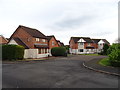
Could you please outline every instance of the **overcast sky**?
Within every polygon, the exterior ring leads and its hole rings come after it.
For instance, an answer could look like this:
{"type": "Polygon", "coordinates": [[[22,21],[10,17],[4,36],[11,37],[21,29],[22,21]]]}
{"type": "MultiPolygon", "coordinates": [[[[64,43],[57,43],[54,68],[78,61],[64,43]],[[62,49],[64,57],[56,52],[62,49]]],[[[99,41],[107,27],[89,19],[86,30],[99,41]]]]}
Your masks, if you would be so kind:
{"type": "Polygon", "coordinates": [[[110,43],[112,43],[117,39],[118,35],[118,1],[120,0],[0,0],[0,32],[4,37],[9,38],[19,25],[22,25],[40,30],[43,34],[48,35],[55,35],[56,39],[60,40],[61,41],[65,43],[63,44],[68,44],[71,36],[78,37],[86,37],[107,39],[110,43]]]}

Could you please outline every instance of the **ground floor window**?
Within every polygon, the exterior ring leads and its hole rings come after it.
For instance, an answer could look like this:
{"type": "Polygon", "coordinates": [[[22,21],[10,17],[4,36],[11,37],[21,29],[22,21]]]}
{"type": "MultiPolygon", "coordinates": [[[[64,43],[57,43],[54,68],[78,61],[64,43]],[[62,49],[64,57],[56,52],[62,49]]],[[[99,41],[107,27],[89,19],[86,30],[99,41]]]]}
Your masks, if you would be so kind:
{"type": "Polygon", "coordinates": [[[40,48],[39,50],[38,48],[38,53],[41,54],[42,53],[40,48]]]}
{"type": "Polygon", "coordinates": [[[83,52],[83,49],[79,49],[78,52],[83,52]]]}
{"type": "Polygon", "coordinates": [[[46,48],[47,49],[41,48],[39,50],[38,48],[38,53],[41,54],[43,54],[48,53],[48,49],[46,48]]]}
{"type": "Polygon", "coordinates": [[[91,49],[91,53],[92,52],[95,50],[91,49]]]}
{"type": "Polygon", "coordinates": [[[47,50],[48,49],[45,49],[45,53],[48,53],[47,50]]]}

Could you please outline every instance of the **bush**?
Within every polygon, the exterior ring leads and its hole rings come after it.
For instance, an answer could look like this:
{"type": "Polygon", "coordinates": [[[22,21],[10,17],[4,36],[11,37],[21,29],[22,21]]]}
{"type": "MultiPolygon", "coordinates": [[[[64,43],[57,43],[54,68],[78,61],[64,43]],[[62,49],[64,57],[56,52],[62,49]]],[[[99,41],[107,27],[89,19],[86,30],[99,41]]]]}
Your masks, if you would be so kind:
{"type": "Polygon", "coordinates": [[[23,46],[15,45],[2,45],[2,59],[5,60],[10,60],[23,59],[24,53],[24,47],[23,46]]]}
{"type": "Polygon", "coordinates": [[[107,44],[105,44],[103,48],[103,55],[107,55],[107,50],[109,49],[109,45],[107,44]]]}
{"type": "Polygon", "coordinates": [[[108,50],[109,55],[107,56],[109,56],[109,60],[112,66],[119,67],[120,67],[120,44],[113,44],[108,50]]]}
{"type": "Polygon", "coordinates": [[[110,54],[113,50],[118,49],[120,50],[120,44],[114,44],[112,45],[111,45],[107,51],[107,54],[110,54]]]}
{"type": "Polygon", "coordinates": [[[109,55],[109,60],[112,66],[116,66],[116,67],[120,66],[120,50],[113,50],[109,55]]]}
{"type": "Polygon", "coordinates": [[[103,46],[103,50],[99,53],[97,54],[104,55],[108,55],[107,50],[108,52],[109,46],[110,45],[106,44],[103,46]]]}
{"type": "Polygon", "coordinates": [[[55,47],[51,49],[51,52],[52,56],[65,56],[66,55],[66,51],[65,47],[55,47]]]}

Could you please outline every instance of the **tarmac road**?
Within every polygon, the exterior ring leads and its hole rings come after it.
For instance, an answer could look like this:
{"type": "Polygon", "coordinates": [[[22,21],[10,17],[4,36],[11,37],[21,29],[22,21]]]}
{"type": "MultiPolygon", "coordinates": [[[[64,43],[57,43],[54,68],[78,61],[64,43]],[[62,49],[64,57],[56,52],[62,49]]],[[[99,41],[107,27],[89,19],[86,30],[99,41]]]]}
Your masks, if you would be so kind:
{"type": "Polygon", "coordinates": [[[91,60],[95,58],[98,59],[105,57],[103,56],[90,56],[78,55],[74,55],[72,56],[66,57],[62,57],[48,60],[42,61],[25,62],[15,63],[10,64],[12,63],[3,64],[2,69],[2,87],[5,88],[118,88],[118,77],[93,71],[83,67],[82,62],[83,64],[83,61],[91,60]]]}

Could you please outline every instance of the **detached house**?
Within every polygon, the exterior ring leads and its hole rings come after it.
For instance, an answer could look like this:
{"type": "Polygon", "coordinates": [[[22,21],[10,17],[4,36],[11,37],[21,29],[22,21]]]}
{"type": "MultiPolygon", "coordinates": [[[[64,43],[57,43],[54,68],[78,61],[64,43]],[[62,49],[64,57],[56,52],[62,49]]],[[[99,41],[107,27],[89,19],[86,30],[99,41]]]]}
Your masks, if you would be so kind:
{"type": "Polygon", "coordinates": [[[0,35],[0,44],[7,44],[8,42],[8,41],[4,36],[0,35]]]}
{"type": "Polygon", "coordinates": [[[48,38],[42,33],[36,29],[31,28],[24,26],[22,26],[20,25],[11,36],[9,40],[8,44],[12,44],[21,45],[25,48],[25,51],[24,58],[34,58],[47,57],[49,53],[49,47],[48,38]]]}
{"type": "Polygon", "coordinates": [[[70,42],[69,40],[70,48],[70,53],[77,54],[93,53],[97,53],[101,51],[103,48],[104,44],[109,44],[109,42],[105,39],[92,39],[88,37],[71,37],[70,42]]]}

